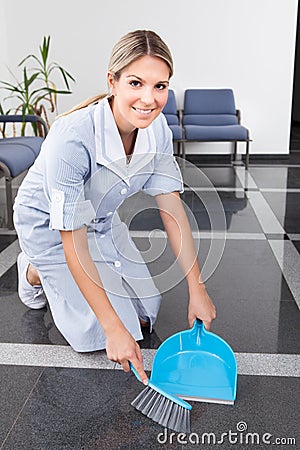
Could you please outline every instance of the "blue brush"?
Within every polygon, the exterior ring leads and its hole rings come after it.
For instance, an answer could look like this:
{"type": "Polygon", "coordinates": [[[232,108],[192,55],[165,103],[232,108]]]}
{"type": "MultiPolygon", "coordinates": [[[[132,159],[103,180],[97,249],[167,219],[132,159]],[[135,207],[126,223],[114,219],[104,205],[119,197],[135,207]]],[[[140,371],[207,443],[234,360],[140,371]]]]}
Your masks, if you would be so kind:
{"type": "MultiPolygon", "coordinates": [[[[136,398],[131,404],[134,407],[145,415],[164,427],[171,429],[177,432],[188,433],[190,432],[190,411],[193,407],[188,403],[154,385],[150,380],[146,387],[136,398]]],[[[141,378],[132,364],[130,362],[130,368],[138,380],[142,382],[141,378]]]]}

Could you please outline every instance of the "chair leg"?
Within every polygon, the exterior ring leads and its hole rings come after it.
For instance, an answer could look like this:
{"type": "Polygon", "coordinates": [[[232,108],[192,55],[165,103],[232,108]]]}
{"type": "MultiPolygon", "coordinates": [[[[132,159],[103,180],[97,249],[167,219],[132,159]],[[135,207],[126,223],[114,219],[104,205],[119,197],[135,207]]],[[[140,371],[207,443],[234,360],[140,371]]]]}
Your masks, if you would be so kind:
{"type": "Polygon", "coordinates": [[[180,157],[181,151],[181,143],[179,140],[177,143],[177,156],[180,157]]]}
{"type": "Polygon", "coordinates": [[[249,164],[250,155],[249,154],[249,141],[247,141],[246,144],[246,153],[245,166],[246,170],[248,170],[249,164]]]}
{"type": "Polygon", "coordinates": [[[13,220],[13,208],[12,189],[12,179],[11,179],[7,177],[5,178],[6,184],[6,196],[7,216],[7,226],[9,230],[14,229],[13,220]]]}
{"type": "Polygon", "coordinates": [[[186,142],[182,141],[182,159],[185,159],[186,155],[185,154],[185,143],[186,142]]]}
{"type": "Polygon", "coordinates": [[[234,162],[237,162],[237,141],[234,141],[234,162]]]}

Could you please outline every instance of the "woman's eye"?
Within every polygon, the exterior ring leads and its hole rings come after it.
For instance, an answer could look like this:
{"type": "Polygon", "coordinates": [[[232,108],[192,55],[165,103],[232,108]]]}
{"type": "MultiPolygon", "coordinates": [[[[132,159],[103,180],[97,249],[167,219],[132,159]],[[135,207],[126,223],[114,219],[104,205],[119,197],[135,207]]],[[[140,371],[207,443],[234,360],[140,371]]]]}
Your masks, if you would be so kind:
{"type": "Polygon", "coordinates": [[[156,88],[160,90],[163,90],[167,88],[167,85],[163,84],[164,83],[160,83],[156,85],[156,88]]]}
{"type": "Polygon", "coordinates": [[[140,84],[141,83],[137,80],[131,80],[129,84],[134,87],[138,87],[140,84]]]}

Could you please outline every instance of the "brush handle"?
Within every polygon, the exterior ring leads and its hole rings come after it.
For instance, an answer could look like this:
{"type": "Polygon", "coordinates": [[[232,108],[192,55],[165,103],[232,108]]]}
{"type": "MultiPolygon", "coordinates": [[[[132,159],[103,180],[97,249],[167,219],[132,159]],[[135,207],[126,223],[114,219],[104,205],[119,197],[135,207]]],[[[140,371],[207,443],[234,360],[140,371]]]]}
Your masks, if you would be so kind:
{"type": "MultiPolygon", "coordinates": [[[[148,387],[149,387],[168,399],[182,407],[191,411],[192,407],[191,405],[180,398],[174,395],[168,393],[164,391],[157,386],[153,385],[149,380],[148,383],[148,387]]],[[[138,381],[142,382],[142,381],[139,375],[134,367],[130,361],[129,363],[130,367],[132,371],[138,380],[138,381]]]]}
{"type": "Polygon", "coordinates": [[[131,362],[129,362],[129,364],[130,368],[138,380],[138,381],[142,382],[142,381],[138,373],[135,368],[131,362]]]}

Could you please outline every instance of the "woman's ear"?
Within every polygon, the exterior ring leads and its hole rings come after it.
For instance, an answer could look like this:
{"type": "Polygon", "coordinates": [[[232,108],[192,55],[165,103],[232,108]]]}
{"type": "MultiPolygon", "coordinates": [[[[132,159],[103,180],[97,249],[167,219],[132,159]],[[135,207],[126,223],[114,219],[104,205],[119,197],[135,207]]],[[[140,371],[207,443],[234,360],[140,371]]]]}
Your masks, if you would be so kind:
{"type": "Polygon", "coordinates": [[[114,74],[112,72],[108,72],[107,74],[107,78],[108,86],[110,94],[114,94],[113,89],[114,91],[115,81],[114,74]]]}

